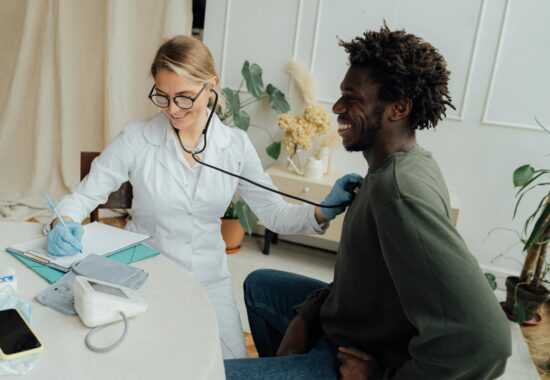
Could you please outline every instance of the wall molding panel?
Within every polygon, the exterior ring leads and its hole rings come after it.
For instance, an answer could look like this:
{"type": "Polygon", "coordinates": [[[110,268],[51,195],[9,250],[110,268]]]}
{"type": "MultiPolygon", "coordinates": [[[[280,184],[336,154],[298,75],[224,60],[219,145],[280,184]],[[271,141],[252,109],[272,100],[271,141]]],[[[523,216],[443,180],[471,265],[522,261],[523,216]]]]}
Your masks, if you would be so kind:
{"type": "Polygon", "coordinates": [[[221,75],[220,87],[225,87],[223,84],[226,78],[225,74],[227,45],[227,41],[229,34],[229,19],[231,3],[231,0],[226,0],[225,12],[224,21],[223,43],[221,49],[222,51],[220,65],[220,77],[221,75]]]}
{"type": "MultiPolygon", "coordinates": [[[[468,58],[466,68],[464,71],[463,78],[456,79],[454,83],[464,83],[455,89],[455,93],[454,100],[459,100],[457,110],[449,110],[447,120],[463,121],[466,110],[466,106],[469,95],[471,81],[472,69],[477,59],[479,42],[482,22],[484,18],[486,6],[486,0],[480,0],[476,8],[475,21],[472,26],[474,30],[468,49],[468,58]],[[459,90],[458,96],[456,90],[459,90]]],[[[322,13],[323,9],[322,5],[323,1],[319,0],[319,11],[316,17],[316,27],[310,69],[314,73],[320,59],[324,59],[325,57],[319,56],[317,46],[318,46],[319,32],[322,28],[322,13]]],[[[337,99],[320,95],[317,100],[323,104],[333,104],[337,99]]],[[[470,27],[468,24],[463,27],[470,27]]],[[[391,25],[390,21],[387,22],[391,25]]]]}
{"type": "MultiPolygon", "coordinates": [[[[513,8],[518,9],[520,1],[514,0],[506,0],[506,5],[499,34],[497,47],[493,63],[488,92],[483,113],[482,123],[487,126],[508,127],[541,131],[541,129],[535,122],[535,117],[544,118],[536,114],[526,115],[518,115],[521,111],[517,110],[516,116],[524,117],[524,120],[512,120],[505,115],[502,115],[502,110],[506,111],[515,104],[519,104],[521,99],[529,99],[529,95],[536,98],[537,93],[533,95],[529,90],[522,93],[514,94],[513,100],[507,104],[499,103],[498,96],[503,94],[502,89],[498,90],[495,88],[502,84],[498,81],[510,81],[511,75],[498,76],[507,68],[503,67],[510,62],[504,57],[506,53],[507,41],[514,49],[518,45],[506,40],[517,36],[512,34],[513,28],[511,19],[515,16],[513,13],[513,8]],[[525,123],[525,119],[532,121],[525,123]]],[[[532,72],[536,79],[531,80],[536,83],[539,79],[537,73],[536,66],[534,66],[532,72]]],[[[550,101],[550,80],[546,83],[547,97],[550,101]]],[[[550,63],[550,54],[548,54],[548,63],[550,63]]],[[[529,33],[537,34],[530,29],[529,33]]],[[[521,72],[521,66],[516,69],[521,72]]],[[[545,115],[550,118],[550,112],[545,115]]],[[[528,3],[520,2],[524,6],[528,3]]],[[[527,20],[519,20],[527,23],[527,20]]],[[[525,113],[530,112],[525,109],[525,113]]],[[[546,109],[550,108],[547,104],[546,109]]],[[[541,67],[545,66],[543,62],[541,67]]],[[[528,81],[529,77],[524,79],[528,81]]],[[[530,111],[536,113],[536,110],[530,111]]],[[[532,23],[528,24],[532,27],[532,23]]]]}
{"type": "MultiPolygon", "coordinates": [[[[515,192],[511,182],[512,169],[529,162],[542,167],[548,167],[548,146],[550,137],[542,136],[534,117],[550,127],[550,23],[546,20],[550,14],[550,0],[481,0],[467,1],[445,0],[337,0],[208,0],[207,5],[204,40],[219,62],[223,86],[234,88],[240,84],[240,66],[245,59],[259,63],[264,70],[264,79],[286,92],[294,115],[304,110],[298,89],[286,73],[286,63],[292,58],[308,67],[315,79],[317,101],[329,111],[340,94],[339,85],[347,69],[345,52],[338,44],[336,36],[347,41],[368,29],[377,30],[385,19],[391,29],[404,29],[432,43],[446,57],[451,73],[450,91],[457,110],[451,110],[436,131],[420,131],[417,136],[418,143],[432,153],[444,175],[450,192],[459,195],[461,206],[457,228],[473,254],[482,265],[493,266],[493,259],[518,241],[515,234],[486,238],[490,230],[499,227],[520,231],[531,206],[536,208],[537,200],[524,199],[516,217],[512,220],[515,192]]],[[[363,155],[359,152],[351,153],[338,144],[333,147],[332,163],[335,171],[365,173],[367,169],[363,155]]],[[[264,102],[248,108],[253,121],[278,139],[281,135],[275,115],[264,102]]],[[[266,168],[274,161],[265,154],[265,149],[271,142],[263,132],[254,131],[248,134],[266,168]]],[[[518,272],[514,261],[497,262],[502,271],[518,272]]],[[[317,154],[318,141],[314,141],[308,155],[317,154]]],[[[521,260],[520,250],[509,255],[521,260]]]]}
{"type": "Polygon", "coordinates": [[[486,4],[486,0],[482,0],[480,4],[476,27],[475,35],[470,54],[466,77],[466,81],[461,100],[461,105],[457,115],[449,115],[447,119],[459,121],[463,121],[468,97],[470,88],[471,80],[472,68],[477,57],[480,34],[481,25],[483,18],[485,14],[486,4]]]}

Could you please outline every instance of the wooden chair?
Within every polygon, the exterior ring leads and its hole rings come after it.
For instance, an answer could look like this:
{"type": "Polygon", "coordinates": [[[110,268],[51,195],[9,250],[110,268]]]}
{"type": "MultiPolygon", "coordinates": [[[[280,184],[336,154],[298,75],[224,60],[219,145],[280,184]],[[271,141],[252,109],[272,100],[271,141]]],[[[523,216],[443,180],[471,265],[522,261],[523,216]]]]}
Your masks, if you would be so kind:
{"type": "MultiPolygon", "coordinates": [[[[131,208],[133,196],[133,190],[130,182],[124,182],[117,191],[111,193],[106,203],[99,206],[90,213],[90,222],[94,222],[99,220],[99,208],[118,209],[127,209],[131,208]]],[[[80,175],[81,180],[89,173],[92,161],[101,153],[98,152],[81,152],[80,175]]]]}

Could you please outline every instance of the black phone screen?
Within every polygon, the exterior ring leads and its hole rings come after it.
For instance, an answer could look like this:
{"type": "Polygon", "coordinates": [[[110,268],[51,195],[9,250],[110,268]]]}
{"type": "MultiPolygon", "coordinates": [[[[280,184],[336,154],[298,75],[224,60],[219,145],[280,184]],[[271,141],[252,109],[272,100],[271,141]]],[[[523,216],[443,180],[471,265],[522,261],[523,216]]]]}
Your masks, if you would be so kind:
{"type": "Polygon", "coordinates": [[[33,333],[29,328],[19,313],[14,309],[7,309],[5,310],[0,310],[0,348],[4,354],[9,355],[37,348],[41,345],[33,333]]]}

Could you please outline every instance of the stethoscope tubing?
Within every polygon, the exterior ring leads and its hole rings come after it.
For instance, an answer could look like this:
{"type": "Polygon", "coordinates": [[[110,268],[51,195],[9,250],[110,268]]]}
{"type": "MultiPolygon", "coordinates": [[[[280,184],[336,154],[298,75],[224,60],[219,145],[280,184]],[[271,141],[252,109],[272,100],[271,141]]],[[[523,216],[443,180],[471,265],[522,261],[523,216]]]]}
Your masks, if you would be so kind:
{"type": "Polygon", "coordinates": [[[210,90],[215,94],[215,99],[209,116],[207,122],[203,131],[204,139],[203,147],[199,150],[190,150],[185,147],[176,128],[172,126],[175,132],[180,145],[185,152],[191,155],[196,162],[202,165],[234,177],[271,192],[315,206],[325,208],[339,208],[347,206],[352,202],[348,201],[335,205],[324,205],[313,202],[303,198],[274,189],[239,175],[214,166],[202,161],[196,156],[201,153],[206,149],[207,141],[207,132],[209,125],[218,103],[218,93],[214,90],[210,90]]]}

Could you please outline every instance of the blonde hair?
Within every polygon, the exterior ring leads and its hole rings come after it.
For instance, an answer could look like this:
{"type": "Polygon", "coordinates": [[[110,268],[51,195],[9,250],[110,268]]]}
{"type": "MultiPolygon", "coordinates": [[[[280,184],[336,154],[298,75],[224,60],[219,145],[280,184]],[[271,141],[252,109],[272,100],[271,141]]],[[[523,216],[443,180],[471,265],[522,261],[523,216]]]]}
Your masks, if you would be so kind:
{"type": "Polygon", "coordinates": [[[164,42],[158,50],[151,66],[151,72],[153,79],[160,70],[167,70],[173,72],[189,80],[199,82],[209,82],[215,77],[219,79],[212,55],[207,46],[199,40],[190,36],[178,35],[164,42]]]}

